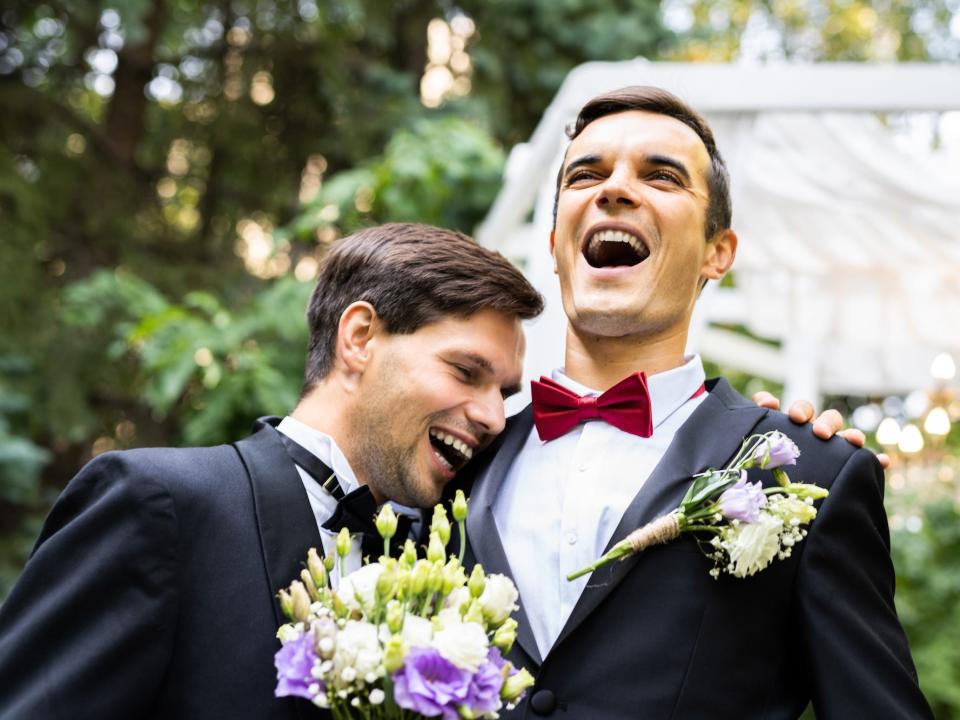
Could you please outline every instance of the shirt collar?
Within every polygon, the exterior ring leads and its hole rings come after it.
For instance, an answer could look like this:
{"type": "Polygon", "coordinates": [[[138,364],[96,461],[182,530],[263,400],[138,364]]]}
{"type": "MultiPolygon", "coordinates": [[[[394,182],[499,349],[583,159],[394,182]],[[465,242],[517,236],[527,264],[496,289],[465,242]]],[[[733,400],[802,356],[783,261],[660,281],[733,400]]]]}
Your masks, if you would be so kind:
{"type": "MultiPolygon", "coordinates": [[[[359,483],[347,459],[331,436],[308,425],[291,416],[285,416],[277,427],[278,431],[282,432],[312,453],[335,473],[345,494],[349,493],[359,487],[359,483]]],[[[420,518],[420,511],[391,500],[390,504],[396,512],[420,518]]]]}
{"type": "MultiPolygon", "coordinates": [[[[686,358],[684,364],[670,370],[648,376],[647,380],[651,401],[653,426],[657,426],[689,400],[705,381],[705,373],[701,358],[697,353],[686,358]]],[[[567,376],[563,368],[557,368],[551,374],[551,379],[579,395],[601,395],[600,391],[588,387],[567,376]]]]}
{"type": "Polygon", "coordinates": [[[327,434],[314,428],[291,416],[286,416],[277,427],[278,431],[282,432],[308,450],[335,473],[345,493],[349,493],[360,485],[349,463],[333,438],[327,434]]]}

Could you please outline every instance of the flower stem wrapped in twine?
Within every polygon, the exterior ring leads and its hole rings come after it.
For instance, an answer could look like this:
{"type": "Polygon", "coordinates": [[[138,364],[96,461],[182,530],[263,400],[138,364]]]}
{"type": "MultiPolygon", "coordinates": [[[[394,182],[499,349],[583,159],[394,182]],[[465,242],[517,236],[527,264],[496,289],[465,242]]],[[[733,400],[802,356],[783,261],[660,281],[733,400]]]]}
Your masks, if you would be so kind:
{"type": "Polygon", "coordinates": [[[684,519],[680,512],[674,511],[651,522],[632,532],[599,559],[593,563],[567,576],[568,581],[576,579],[591,572],[616,559],[624,559],[631,555],[658,544],[666,543],[679,537],[681,533],[681,526],[684,519]]]}

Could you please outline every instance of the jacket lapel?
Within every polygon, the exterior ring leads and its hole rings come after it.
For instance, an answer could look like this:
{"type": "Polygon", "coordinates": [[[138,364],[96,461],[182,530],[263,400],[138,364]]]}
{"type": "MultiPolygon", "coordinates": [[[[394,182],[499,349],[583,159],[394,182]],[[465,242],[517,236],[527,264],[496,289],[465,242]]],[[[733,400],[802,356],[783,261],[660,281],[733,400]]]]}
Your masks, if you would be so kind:
{"type": "MultiPolygon", "coordinates": [[[[275,593],[298,577],[310,547],[315,547],[322,553],[322,544],[317,524],[299,474],[277,435],[277,429],[263,422],[255,434],[234,444],[246,467],[252,490],[265,570],[269,587],[275,593]]],[[[286,621],[274,594],[273,606],[278,626],[286,621]]]]}
{"type": "MultiPolygon", "coordinates": [[[[626,510],[604,553],[633,530],[676,508],[683,496],[693,475],[710,467],[719,468],[729,461],[740,447],[743,440],[768,411],[746,400],[732,389],[724,378],[720,378],[713,383],[707,397],[678,431],[663,457],[626,510]]],[[[621,561],[614,562],[594,572],[553,647],[561,644],[615,588],[639,561],[640,555],[633,555],[621,561]]]]}
{"type": "MultiPolygon", "coordinates": [[[[467,518],[467,536],[468,548],[487,574],[498,573],[513,577],[494,518],[493,505],[499,490],[514,459],[523,447],[533,426],[532,406],[528,406],[516,416],[510,427],[505,432],[499,449],[486,469],[480,472],[474,482],[470,496],[470,511],[467,518]]],[[[517,643],[538,666],[542,661],[521,599],[517,619],[519,624],[517,643]]]]}

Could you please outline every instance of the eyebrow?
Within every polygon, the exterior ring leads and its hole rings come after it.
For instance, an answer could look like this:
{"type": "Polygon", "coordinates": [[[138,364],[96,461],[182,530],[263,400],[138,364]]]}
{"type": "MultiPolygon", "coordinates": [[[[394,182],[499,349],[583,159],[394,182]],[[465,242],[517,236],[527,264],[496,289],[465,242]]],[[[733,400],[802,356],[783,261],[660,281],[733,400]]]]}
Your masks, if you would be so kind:
{"type": "MultiPolygon", "coordinates": [[[[470,352],[459,353],[463,361],[470,363],[486,373],[490,375],[494,375],[494,368],[490,361],[484,356],[470,352]]],[[[512,395],[521,391],[521,383],[515,383],[501,388],[502,393],[506,395],[512,395]]]]}
{"type": "Polygon", "coordinates": [[[670,167],[676,170],[690,183],[691,178],[690,174],[685,165],[678,160],[669,156],[657,154],[647,155],[645,159],[648,164],[655,165],[661,165],[670,167]]]}
{"type": "Polygon", "coordinates": [[[569,162],[564,170],[564,176],[566,176],[573,170],[583,166],[594,165],[598,164],[602,159],[600,155],[596,154],[588,154],[579,157],[569,162]]]}
{"type": "MultiPolygon", "coordinates": [[[[691,182],[691,177],[690,173],[684,164],[680,161],[670,156],[658,154],[652,154],[644,157],[645,163],[651,165],[666,166],[674,169],[682,175],[687,182],[691,182]]],[[[596,165],[602,161],[602,157],[597,154],[586,154],[575,159],[569,162],[564,170],[564,177],[568,176],[570,172],[580,167],[596,165]]]]}

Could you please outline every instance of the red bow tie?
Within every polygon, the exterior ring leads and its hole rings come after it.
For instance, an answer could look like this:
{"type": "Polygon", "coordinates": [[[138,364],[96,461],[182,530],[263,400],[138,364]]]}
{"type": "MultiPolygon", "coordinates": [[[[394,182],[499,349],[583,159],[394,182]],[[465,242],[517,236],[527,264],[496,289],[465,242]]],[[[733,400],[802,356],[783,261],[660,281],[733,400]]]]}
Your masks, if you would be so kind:
{"type": "Polygon", "coordinates": [[[548,441],[564,435],[579,424],[591,420],[600,419],[626,432],[648,438],[653,434],[652,411],[646,377],[642,371],[629,376],[599,396],[581,396],[550,379],[542,376],[540,381],[532,381],[532,397],[534,420],[541,440],[548,441]]]}

